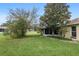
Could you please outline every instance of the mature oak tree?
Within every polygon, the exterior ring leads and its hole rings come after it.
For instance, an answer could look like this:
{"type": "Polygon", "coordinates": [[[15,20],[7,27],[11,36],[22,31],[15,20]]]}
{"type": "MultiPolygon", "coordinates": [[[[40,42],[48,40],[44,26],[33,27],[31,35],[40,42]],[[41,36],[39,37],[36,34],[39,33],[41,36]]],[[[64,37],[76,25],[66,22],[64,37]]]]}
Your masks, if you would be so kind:
{"type": "Polygon", "coordinates": [[[71,15],[70,14],[69,10],[68,9],[69,7],[70,6],[65,3],[48,3],[45,7],[45,11],[44,15],[40,17],[41,21],[40,25],[41,23],[43,27],[44,26],[52,28],[54,31],[55,29],[56,31],[57,27],[60,33],[64,33],[65,35],[66,30],[64,26],[66,26],[69,20],[71,15]]]}

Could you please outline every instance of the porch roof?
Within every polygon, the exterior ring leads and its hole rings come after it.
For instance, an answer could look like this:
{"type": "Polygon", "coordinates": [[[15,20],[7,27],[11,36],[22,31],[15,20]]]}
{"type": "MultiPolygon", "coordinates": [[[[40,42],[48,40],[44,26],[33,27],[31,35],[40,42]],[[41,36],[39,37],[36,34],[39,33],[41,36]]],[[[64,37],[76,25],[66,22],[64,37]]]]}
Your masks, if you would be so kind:
{"type": "Polygon", "coordinates": [[[77,18],[72,20],[67,24],[70,25],[75,25],[79,24],[79,18],[77,18]]]}
{"type": "Polygon", "coordinates": [[[7,27],[0,26],[0,29],[7,29],[7,27]]]}

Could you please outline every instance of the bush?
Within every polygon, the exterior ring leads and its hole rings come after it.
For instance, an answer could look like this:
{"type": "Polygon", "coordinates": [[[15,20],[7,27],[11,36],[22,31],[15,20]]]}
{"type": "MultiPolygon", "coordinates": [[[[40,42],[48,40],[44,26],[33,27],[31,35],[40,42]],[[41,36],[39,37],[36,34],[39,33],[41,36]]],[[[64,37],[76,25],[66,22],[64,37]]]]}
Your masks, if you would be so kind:
{"type": "Polygon", "coordinates": [[[28,27],[27,23],[28,24],[29,11],[28,13],[26,10],[22,9],[16,9],[14,10],[10,10],[7,23],[7,28],[9,29],[5,32],[6,33],[4,34],[9,33],[10,36],[14,38],[15,36],[15,38],[18,37],[24,37],[28,27]]]}

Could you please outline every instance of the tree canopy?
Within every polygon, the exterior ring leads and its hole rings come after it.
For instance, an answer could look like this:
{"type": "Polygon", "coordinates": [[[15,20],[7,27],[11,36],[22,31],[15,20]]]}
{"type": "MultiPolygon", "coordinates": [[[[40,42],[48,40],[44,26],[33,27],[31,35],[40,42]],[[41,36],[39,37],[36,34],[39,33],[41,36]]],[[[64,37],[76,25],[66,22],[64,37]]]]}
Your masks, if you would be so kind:
{"type": "Polygon", "coordinates": [[[13,9],[9,10],[9,13],[7,19],[7,24],[6,22],[7,30],[9,31],[5,31],[13,37],[24,37],[25,36],[28,29],[32,27],[31,25],[33,25],[33,20],[34,22],[37,14],[35,13],[38,12],[34,9],[30,10],[20,9],[13,9]]]}
{"type": "MultiPolygon", "coordinates": [[[[45,6],[45,10],[44,8],[45,12],[44,15],[40,17],[41,23],[39,23],[43,25],[42,26],[50,27],[55,30],[56,28],[60,27],[60,29],[59,30],[64,28],[62,27],[66,25],[67,25],[68,22],[71,16],[70,14],[72,13],[70,13],[68,7],[69,9],[69,5],[68,5],[65,3],[49,3],[45,6]]],[[[62,31],[63,30],[61,30],[61,31],[62,31]]]]}

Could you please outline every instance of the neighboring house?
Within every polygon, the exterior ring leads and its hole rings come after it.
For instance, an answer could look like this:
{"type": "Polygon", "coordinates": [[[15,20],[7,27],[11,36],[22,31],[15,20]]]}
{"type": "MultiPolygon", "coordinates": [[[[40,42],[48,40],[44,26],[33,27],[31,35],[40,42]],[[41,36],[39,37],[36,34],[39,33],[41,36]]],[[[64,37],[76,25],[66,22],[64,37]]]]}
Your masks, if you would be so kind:
{"type": "MultiPolygon", "coordinates": [[[[67,27],[67,31],[65,35],[65,38],[68,38],[74,40],[79,40],[79,18],[77,18],[71,21],[70,22],[66,27],[67,27]]],[[[57,36],[58,35],[58,31],[56,30],[52,31],[52,29],[50,28],[43,28],[42,31],[43,31],[43,35],[46,36],[54,36],[52,35],[56,36],[55,35],[57,36]]]]}
{"type": "Polygon", "coordinates": [[[0,32],[4,32],[6,29],[6,27],[0,26],[0,32]]]}

